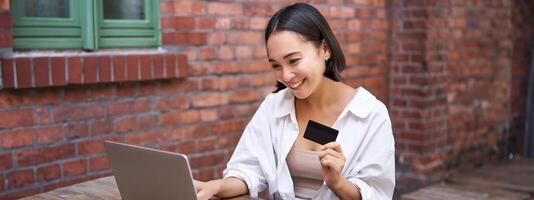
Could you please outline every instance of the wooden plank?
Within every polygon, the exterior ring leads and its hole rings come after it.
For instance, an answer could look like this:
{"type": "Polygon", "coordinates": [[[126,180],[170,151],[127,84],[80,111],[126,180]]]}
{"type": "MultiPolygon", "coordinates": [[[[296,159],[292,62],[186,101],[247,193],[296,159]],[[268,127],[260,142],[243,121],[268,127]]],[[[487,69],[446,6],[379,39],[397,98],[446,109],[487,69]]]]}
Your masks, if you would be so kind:
{"type": "Polygon", "coordinates": [[[489,187],[493,187],[525,192],[534,193],[534,160],[520,159],[515,159],[517,160],[508,161],[501,163],[484,167],[470,173],[462,173],[449,178],[448,181],[455,183],[467,184],[482,185],[489,187]]]}
{"type": "Polygon", "coordinates": [[[408,194],[402,195],[401,200],[442,200],[459,199],[482,200],[524,200],[529,199],[530,195],[526,193],[503,190],[480,186],[470,185],[442,184],[438,184],[426,187],[408,194]]]}

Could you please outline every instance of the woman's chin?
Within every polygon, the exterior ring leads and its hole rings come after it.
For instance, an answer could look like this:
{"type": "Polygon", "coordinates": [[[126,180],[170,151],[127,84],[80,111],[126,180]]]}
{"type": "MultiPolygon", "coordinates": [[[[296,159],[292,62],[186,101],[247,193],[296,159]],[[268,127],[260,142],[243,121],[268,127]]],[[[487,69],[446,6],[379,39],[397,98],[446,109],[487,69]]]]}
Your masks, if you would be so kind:
{"type": "Polygon", "coordinates": [[[293,91],[292,89],[293,95],[296,96],[294,97],[299,99],[303,100],[301,99],[306,99],[309,95],[304,93],[301,91],[293,91]]]}

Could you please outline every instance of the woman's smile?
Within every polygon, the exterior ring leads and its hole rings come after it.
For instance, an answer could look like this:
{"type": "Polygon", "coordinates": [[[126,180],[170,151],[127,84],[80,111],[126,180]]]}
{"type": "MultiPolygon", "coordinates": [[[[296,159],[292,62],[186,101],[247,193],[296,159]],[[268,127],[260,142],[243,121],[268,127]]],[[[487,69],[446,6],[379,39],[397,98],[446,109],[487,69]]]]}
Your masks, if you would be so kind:
{"type": "Polygon", "coordinates": [[[291,89],[295,90],[299,88],[299,86],[301,86],[305,80],[306,79],[304,79],[300,80],[300,81],[288,84],[291,89]]]}

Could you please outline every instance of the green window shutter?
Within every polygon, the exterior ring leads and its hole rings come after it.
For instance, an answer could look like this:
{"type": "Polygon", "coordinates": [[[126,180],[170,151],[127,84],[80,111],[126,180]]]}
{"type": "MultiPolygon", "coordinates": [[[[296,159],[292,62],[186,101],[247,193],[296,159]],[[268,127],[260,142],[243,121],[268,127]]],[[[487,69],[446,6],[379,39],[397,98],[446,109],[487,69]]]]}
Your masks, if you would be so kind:
{"type": "MultiPolygon", "coordinates": [[[[82,20],[80,15],[81,5],[79,0],[67,0],[68,4],[65,8],[66,16],[56,17],[57,16],[52,17],[32,16],[24,15],[25,11],[23,9],[27,8],[23,5],[31,5],[32,2],[28,1],[12,0],[11,5],[13,25],[14,49],[30,49],[53,48],[82,48],[82,20]]],[[[41,3],[45,3],[45,1],[41,1],[41,3]]]]}
{"type": "Polygon", "coordinates": [[[114,0],[116,5],[105,7],[103,0],[97,0],[96,11],[97,43],[99,48],[126,47],[154,47],[160,45],[159,5],[159,0],[142,0],[136,2],[139,4],[135,4],[130,1],[126,1],[114,0]],[[125,5],[136,6],[138,12],[131,16],[125,15],[133,13],[120,13],[121,9],[124,11],[130,11],[136,9],[128,9],[125,5]],[[109,16],[105,16],[107,11],[109,16]],[[118,5],[122,3],[123,5],[118,5]]]}
{"type": "Polygon", "coordinates": [[[127,47],[155,47],[160,45],[159,4],[159,0],[140,0],[143,9],[139,12],[141,17],[134,19],[127,19],[121,18],[121,12],[129,12],[129,10],[123,8],[135,2],[128,0],[116,0],[108,1],[105,3],[115,2],[118,6],[114,7],[119,9],[118,15],[105,17],[104,15],[114,12],[104,12],[104,0],[12,0],[10,4],[13,22],[14,49],[81,49],[92,50],[100,48],[127,47]],[[42,12],[41,8],[34,6],[37,4],[42,4],[46,6],[56,6],[51,8],[52,11],[59,5],[64,5],[64,9],[58,12],[42,12]],[[27,11],[33,8],[35,13],[33,13],[27,11]]]}

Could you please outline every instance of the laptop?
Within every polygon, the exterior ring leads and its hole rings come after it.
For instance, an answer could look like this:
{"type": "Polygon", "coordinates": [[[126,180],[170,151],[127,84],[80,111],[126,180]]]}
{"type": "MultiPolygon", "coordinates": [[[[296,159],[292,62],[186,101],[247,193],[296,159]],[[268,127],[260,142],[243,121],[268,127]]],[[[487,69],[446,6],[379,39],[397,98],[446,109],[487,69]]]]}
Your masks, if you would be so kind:
{"type": "Polygon", "coordinates": [[[196,193],[194,188],[192,176],[187,157],[182,154],[164,151],[126,144],[108,141],[105,141],[105,147],[110,163],[111,168],[121,196],[123,200],[168,200],[172,199],[197,200],[196,193]]]}

